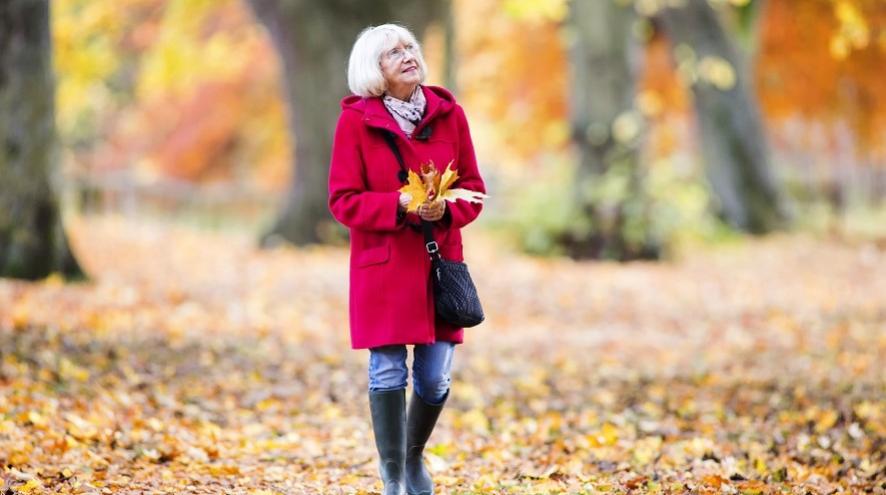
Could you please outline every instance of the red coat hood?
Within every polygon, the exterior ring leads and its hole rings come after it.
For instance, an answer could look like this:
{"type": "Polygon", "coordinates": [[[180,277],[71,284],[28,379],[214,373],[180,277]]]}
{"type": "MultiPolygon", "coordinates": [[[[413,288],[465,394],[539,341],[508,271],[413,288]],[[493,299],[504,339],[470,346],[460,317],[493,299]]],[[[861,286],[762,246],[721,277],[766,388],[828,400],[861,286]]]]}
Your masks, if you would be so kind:
{"type": "MultiPolygon", "coordinates": [[[[396,128],[396,122],[385,107],[381,97],[363,97],[356,95],[348,95],[341,100],[341,109],[346,110],[352,110],[363,114],[363,120],[368,125],[385,128],[393,123],[396,128]]],[[[425,125],[436,117],[444,115],[451,111],[456,105],[455,99],[451,92],[441,86],[420,85],[426,99],[426,109],[422,121],[416,126],[415,133],[420,132],[425,125]]]]}

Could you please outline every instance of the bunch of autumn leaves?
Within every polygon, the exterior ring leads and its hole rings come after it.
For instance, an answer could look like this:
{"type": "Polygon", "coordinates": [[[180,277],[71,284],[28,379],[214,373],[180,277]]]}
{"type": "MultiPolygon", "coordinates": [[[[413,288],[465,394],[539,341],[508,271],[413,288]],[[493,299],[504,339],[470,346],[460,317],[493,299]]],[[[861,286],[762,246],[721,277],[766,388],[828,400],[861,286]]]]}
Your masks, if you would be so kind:
{"type": "Polygon", "coordinates": [[[452,202],[461,199],[474,203],[482,203],[483,199],[489,197],[486,194],[461,188],[450,188],[459,177],[456,171],[451,168],[453,162],[451,160],[441,175],[432,161],[421,165],[419,174],[412,170],[408,171],[408,183],[398,191],[411,195],[411,199],[407,207],[407,212],[417,212],[419,207],[425,203],[434,203],[447,200],[452,202]]]}

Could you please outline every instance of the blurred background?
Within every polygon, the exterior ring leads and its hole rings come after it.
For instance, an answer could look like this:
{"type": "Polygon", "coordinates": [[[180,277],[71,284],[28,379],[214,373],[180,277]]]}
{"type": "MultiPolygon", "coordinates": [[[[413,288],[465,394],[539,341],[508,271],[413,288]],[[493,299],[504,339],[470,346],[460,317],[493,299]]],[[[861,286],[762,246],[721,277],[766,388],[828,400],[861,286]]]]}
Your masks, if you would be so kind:
{"type": "Polygon", "coordinates": [[[327,210],[328,164],[350,48],[363,27],[394,21],[420,36],[432,83],[451,89],[466,111],[489,197],[479,218],[464,230],[465,251],[487,318],[455,352],[451,402],[426,454],[439,486],[451,493],[872,493],[882,489],[886,399],[882,366],[886,342],[886,1],[862,0],[0,0],[0,466],[0,489],[26,493],[89,493],[125,491],[275,494],[379,492],[365,393],[368,352],[349,352],[347,233],[327,210]]]}
{"type": "Polygon", "coordinates": [[[187,219],[209,227],[245,226],[265,244],[287,239],[297,244],[344,242],[344,234],[325,210],[325,192],[331,136],[345,87],[347,54],[360,28],[394,20],[419,33],[430,68],[429,83],[449,87],[467,110],[481,168],[492,195],[480,223],[502,234],[511,245],[534,254],[621,259],[663,257],[687,240],[714,241],[737,234],[796,228],[850,228],[882,232],[886,171],[886,88],[881,73],[886,54],[886,4],[877,0],[749,0],[633,1],[499,0],[408,2],[296,2],[261,0],[125,0],[118,2],[59,0],[52,2],[51,46],[57,93],[59,186],[65,212],[105,212],[187,219]]]}

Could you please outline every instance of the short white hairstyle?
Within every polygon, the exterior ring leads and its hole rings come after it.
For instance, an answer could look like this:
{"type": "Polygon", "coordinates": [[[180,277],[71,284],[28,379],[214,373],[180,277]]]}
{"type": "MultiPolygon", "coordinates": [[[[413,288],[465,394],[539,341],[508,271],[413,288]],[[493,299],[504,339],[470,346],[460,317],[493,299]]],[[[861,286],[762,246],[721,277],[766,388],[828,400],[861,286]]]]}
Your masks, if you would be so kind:
{"type": "Polygon", "coordinates": [[[420,74],[420,83],[425,81],[427,74],[427,67],[421,52],[421,47],[412,32],[399,24],[385,24],[374,27],[370,25],[360,33],[352,48],[348,66],[348,86],[354,94],[365,97],[374,96],[381,96],[388,88],[380,66],[382,54],[393,48],[400,42],[413,44],[416,48],[415,56],[420,74]]]}

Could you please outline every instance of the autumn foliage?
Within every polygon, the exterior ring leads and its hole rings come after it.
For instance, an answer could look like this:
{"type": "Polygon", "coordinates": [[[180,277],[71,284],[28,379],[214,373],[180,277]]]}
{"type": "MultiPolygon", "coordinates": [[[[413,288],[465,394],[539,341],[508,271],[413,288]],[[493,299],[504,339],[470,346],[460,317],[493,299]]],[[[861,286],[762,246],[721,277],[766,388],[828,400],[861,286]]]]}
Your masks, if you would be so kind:
{"type": "Polygon", "coordinates": [[[165,178],[199,182],[234,181],[259,190],[281,192],[289,182],[291,148],[276,56],[265,34],[242,1],[126,0],[122,2],[97,2],[82,0],[62,0],[54,6],[54,34],[59,83],[59,123],[64,144],[68,146],[74,173],[128,171],[144,182],[165,178]]]}
{"type": "MultiPolygon", "coordinates": [[[[69,145],[67,167],[75,171],[130,170],[144,181],[167,177],[190,181],[239,181],[260,189],[282,192],[288,183],[293,144],[289,140],[277,59],[267,38],[242,1],[126,0],[117,3],[63,0],[54,3],[55,58],[59,74],[59,121],[64,141],[69,145]]],[[[545,152],[563,150],[568,143],[568,46],[574,36],[565,22],[568,10],[566,1],[536,2],[524,0],[454,1],[458,91],[475,124],[481,156],[492,152],[502,168],[520,167],[545,152]]],[[[848,125],[857,141],[859,159],[882,163],[885,97],[880,74],[886,54],[886,8],[880,0],[767,0],[759,21],[754,63],[755,86],[771,128],[794,117],[828,126],[848,125]]],[[[648,39],[636,106],[653,124],[655,157],[686,146],[685,137],[672,133],[669,116],[685,116],[689,110],[686,90],[675,76],[672,49],[660,35],[648,39]]],[[[433,66],[439,67],[440,54],[428,53],[433,66]]],[[[437,28],[431,44],[442,49],[437,28]]]]}
{"type": "MultiPolygon", "coordinates": [[[[428,465],[444,494],[672,494],[881,493],[884,489],[886,309],[886,247],[881,240],[776,236],[703,249],[689,247],[668,262],[624,264],[524,257],[507,251],[489,232],[469,230],[464,247],[488,317],[468,333],[453,360],[452,395],[426,450],[428,465]]],[[[140,219],[71,216],[67,224],[72,245],[91,280],[67,285],[56,275],[35,283],[0,279],[0,494],[103,493],[372,494],[380,489],[366,395],[366,353],[350,350],[347,306],[348,252],[336,247],[258,249],[253,233],[211,233],[140,219]]],[[[57,115],[66,177],[129,175],[137,182],[233,183],[276,194],[288,186],[292,155],[277,59],[265,35],[241,0],[53,0],[53,33],[58,85],[57,115]]],[[[481,165],[504,176],[536,167],[560,172],[569,139],[567,0],[455,0],[458,97],[468,111],[481,165]]],[[[883,164],[886,97],[886,4],[881,0],[766,0],[751,69],[769,131],[802,120],[815,138],[849,135],[854,161],[883,164]]],[[[665,158],[686,150],[689,136],[671,123],[686,120],[692,110],[690,94],[674,70],[673,46],[642,22],[644,64],[635,106],[651,126],[649,189],[700,216],[708,199],[697,180],[665,158]]],[[[450,189],[458,175],[435,171],[426,178],[411,174],[412,209],[427,198],[482,198],[450,189]]],[[[537,225],[555,215],[564,194],[558,189],[520,213],[537,225]]],[[[670,229],[687,218],[662,206],[656,208],[670,229]]],[[[746,5],[747,0],[716,1],[720,9],[746,5]]],[[[525,202],[529,186],[514,196],[525,202]]]]}
{"type": "MultiPolygon", "coordinates": [[[[758,23],[758,38],[751,56],[756,92],[772,128],[787,119],[799,117],[818,124],[846,124],[858,139],[859,160],[870,155],[875,163],[883,163],[882,135],[886,131],[884,89],[880,70],[886,60],[886,5],[878,0],[815,0],[807,1],[773,0],[765,2],[758,23]]],[[[565,22],[566,2],[486,1],[456,3],[461,30],[458,52],[470,54],[461,61],[459,82],[470,107],[495,123],[497,141],[505,149],[525,158],[565,145],[568,139],[568,61],[565,53],[574,34],[565,22]]],[[[654,33],[650,25],[640,24],[636,32],[645,43],[638,96],[634,106],[663,128],[654,131],[665,134],[666,144],[655,143],[655,156],[666,156],[677,146],[684,146],[668,128],[669,116],[687,116],[692,109],[687,88],[676,78],[674,49],[663,35],[654,33]]]]}
{"type": "MultiPolygon", "coordinates": [[[[886,434],[886,403],[882,370],[886,252],[877,242],[778,238],[688,253],[680,262],[624,265],[532,259],[505,252],[498,243],[473,231],[465,250],[488,317],[455,349],[450,399],[425,453],[439,489],[451,494],[677,494],[877,493],[883,482],[882,440],[886,434]]],[[[160,224],[91,217],[71,222],[71,240],[93,282],[67,286],[55,277],[36,283],[0,280],[0,490],[16,493],[194,493],[285,495],[325,493],[372,494],[380,489],[366,393],[368,353],[350,350],[347,327],[347,250],[334,248],[258,250],[249,235],[208,233],[160,224]]]]}
{"type": "Polygon", "coordinates": [[[886,86],[883,82],[882,69],[886,56],[886,3],[876,0],[817,0],[794,2],[781,0],[768,2],[760,30],[761,35],[757,66],[755,70],[756,82],[763,107],[770,119],[781,119],[797,116],[813,121],[845,124],[854,132],[861,147],[873,151],[881,164],[886,154],[883,137],[886,132],[886,86]]]}

